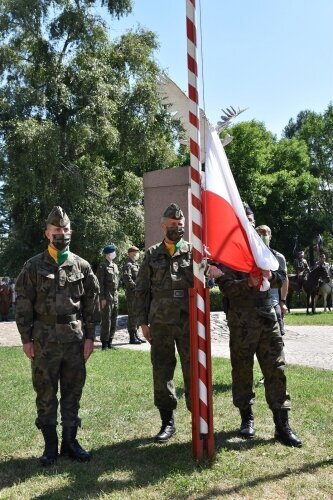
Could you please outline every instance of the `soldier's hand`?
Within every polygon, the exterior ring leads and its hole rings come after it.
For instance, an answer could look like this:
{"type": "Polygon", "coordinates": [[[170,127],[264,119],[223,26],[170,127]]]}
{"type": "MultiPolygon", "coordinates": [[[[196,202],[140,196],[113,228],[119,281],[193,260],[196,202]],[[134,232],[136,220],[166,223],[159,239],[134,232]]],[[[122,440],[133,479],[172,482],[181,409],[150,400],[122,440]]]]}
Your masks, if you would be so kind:
{"type": "Polygon", "coordinates": [[[86,363],[92,353],[94,348],[94,341],[91,339],[86,339],[84,343],[84,359],[86,363]]]}
{"type": "Polygon", "coordinates": [[[248,286],[252,288],[253,287],[257,287],[259,285],[260,281],[260,276],[249,274],[248,279],[248,286]]]}
{"type": "Polygon", "coordinates": [[[282,316],[286,315],[289,312],[287,307],[285,303],[280,302],[280,304],[282,316]]]}
{"type": "Polygon", "coordinates": [[[101,299],[101,309],[103,309],[106,305],[106,301],[107,303],[106,299],[101,299]]]}
{"type": "Polygon", "coordinates": [[[25,354],[29,359],[33,359],[34,357],[34,347],[33,342],[29,342],[24,344],[23,345],[23,350],[25,354]]]}
{"type": "Polygon", "coordinates": [[[272,278],[272,274],[270,270],[261,270],[262,276],[268,279],[269,280],[273,279],[272,278]]]}
{"type": "Polygon", "coordinates": [[[146,340],[150,343],[151,343],[152,338],[150,332],[150,327],[148,325],[144,324],[143,324],[139,326],[141,326],[142,333],[146,340]]]}

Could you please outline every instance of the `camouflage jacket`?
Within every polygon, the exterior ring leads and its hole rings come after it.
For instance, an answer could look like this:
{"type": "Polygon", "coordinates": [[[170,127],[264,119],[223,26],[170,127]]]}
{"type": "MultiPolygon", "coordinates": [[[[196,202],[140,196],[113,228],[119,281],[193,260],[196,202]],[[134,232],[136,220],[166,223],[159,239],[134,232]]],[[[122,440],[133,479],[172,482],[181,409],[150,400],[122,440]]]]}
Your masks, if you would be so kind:
{"type": "Polygon", "coordinates": [[[99,323],[100,317],[98,296],[99,288],[97,278],[93,273],[88,262],[76,255],[70,252],[68,258],[63,264],[58,266],[47,250],[27,260],[17,279],[15,290],[17,295],[16,306],[16,322],[23,344],[35,339],[59,342],[67,342],[80,341],[84,338],[95,339],[95,325],[99,323]]]}
{"type": "Polygon", "coordinates": [[[162,323],[173,324],[178,324],[183,321],[188,313],[188,288],[193,288],[193,275],[192,246],[187,242],[182,240],[180,248],[178,248],[172,257],[163,242],[150,247],[147,251],[140,267],[136,283],[136,303],[138,324],[162,323]]]}
{"type": "Polygon", "coordinates": [[[110,263],[106,260],[100,264],[96,273],[99,282],[100,288],[100,299],[103,300],[105,299],[111,301],[113,300],[114,296],[117,296],[117,292],[119,284],[119,272],[117,264],[112,262],[110,263]]]}
{"type": "MultiPolygon", "coordinates": [[[[223,294],[228,300],[228,309],[236,311],[241,311],[246,310],[250,312],[253,310],[254,314],[265,315],[265,311],[272,309],[273,302],[270,289],[264,292],[257,289],[258,288],[248,286],[248,274],[230,269],[226,266],[220,266],[220,267],[224,274],[217,280],[217,282],[223,294]]],[[[276,271],[272,271],[272,278],[270,281],[270,288],[280,288],[283,282],[286,278],[286,273],[280,268],[276,271]]]]}
{"type": "Polygon", "coordinates": [[[133,261],[132,259],[128,258],[125,262],[123,266],[123,281],[126,291],[135,291],[137,275],[138,275],[139,267],[138,263],[133,261]]]}

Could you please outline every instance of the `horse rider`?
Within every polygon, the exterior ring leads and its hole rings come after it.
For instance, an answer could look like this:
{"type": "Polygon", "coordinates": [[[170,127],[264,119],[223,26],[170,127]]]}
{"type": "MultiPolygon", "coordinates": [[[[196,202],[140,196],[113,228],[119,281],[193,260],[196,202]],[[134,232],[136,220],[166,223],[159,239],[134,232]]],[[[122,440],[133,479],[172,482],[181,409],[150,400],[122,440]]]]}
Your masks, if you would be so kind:
{"type": "Polygon", "coordinates": [[[300,288],[302,287],[302,281],[304,276],[304,272],[309,273],[310,269],[306,259],[305,259],[303,250],[300,250],[297,252],[297,256],[293,263],[298,283],[300,288]]]}
{"type": "Polygon", "coordinates": [[[328,262],[326,262],[326,257],[325,253],[321,253],[319,257],[319,259],[315,264],[314,268],[321,267],[325,268],[327,270],[327,274],[330,275],[330,266],[328,262]]]}

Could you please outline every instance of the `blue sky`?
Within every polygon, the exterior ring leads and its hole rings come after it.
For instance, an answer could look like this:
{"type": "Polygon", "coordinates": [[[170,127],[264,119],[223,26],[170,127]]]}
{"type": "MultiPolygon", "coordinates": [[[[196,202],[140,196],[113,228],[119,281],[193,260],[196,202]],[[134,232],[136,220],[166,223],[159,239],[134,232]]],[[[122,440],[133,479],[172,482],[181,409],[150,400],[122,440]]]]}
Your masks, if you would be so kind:
{"type": "MultiPolygon", "coordinates": [[[[222,109],[231,105],[250,108],[238,120],[256,119],[265,123],[266,128],[279,136],[291,117],[295,118],[300,111],[307,109],[322,113],[333,99],[333,0],[327,0],[228,0],[197,0],[197,24],[199,29],[201,11],[201,36],[203,57],[200,61],[200,74],[203,69],[203,80],[200,75],[200,106],[204,108],[209,119],[215,125],[219,119],[222,109]]],[[[187,92],[187,55],[185,15],[185,0],[135,0],[133,13],[120,21],[112,20],[109,25],[112,38],[119,36],[126,30],[140,26],[156,32],[161,47],[155,56],[161,66],[182,89],[187,92]]]]}

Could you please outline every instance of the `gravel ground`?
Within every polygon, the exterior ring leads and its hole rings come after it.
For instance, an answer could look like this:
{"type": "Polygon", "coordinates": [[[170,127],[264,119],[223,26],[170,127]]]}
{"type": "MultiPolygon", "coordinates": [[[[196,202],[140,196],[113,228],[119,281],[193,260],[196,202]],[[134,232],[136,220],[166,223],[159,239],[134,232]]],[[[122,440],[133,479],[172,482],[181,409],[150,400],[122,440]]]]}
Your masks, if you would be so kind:
{"type": "MultiPolygon", "coordinates": [[[[333,325],[331,326],[288,326],[284,338],[286,360],[288,364],[295,364],[333,370],[333,325]]],[[[228,329],[224,313],[219,312],[215,312],[211,314],[211,333],[212,347],[211,345],[212,356],[229,358],[229,346],[228,348],[229,334],[228,329]]],[[[149,344],[131,345],[128,344],[128,334],[126,328],[127,320],[127,316],[119,316],[114,342],[115,348],[126,348],[140,350],[149,350],[149,344]]],[[[20,346],[21,344],[19,335],[14,321],[0,322],[0,346],[20,346]]],[[[96,344],[96,348],[100,348],[99,336],[97,337],[96,344]]],[[[333,322],[333,312],[332,314],[332,324],[333,322]]]]}

